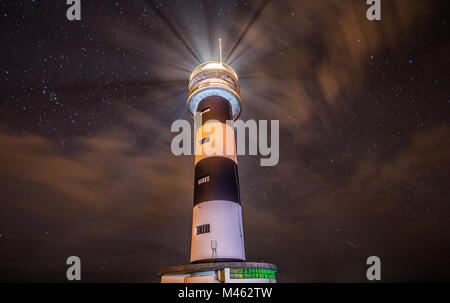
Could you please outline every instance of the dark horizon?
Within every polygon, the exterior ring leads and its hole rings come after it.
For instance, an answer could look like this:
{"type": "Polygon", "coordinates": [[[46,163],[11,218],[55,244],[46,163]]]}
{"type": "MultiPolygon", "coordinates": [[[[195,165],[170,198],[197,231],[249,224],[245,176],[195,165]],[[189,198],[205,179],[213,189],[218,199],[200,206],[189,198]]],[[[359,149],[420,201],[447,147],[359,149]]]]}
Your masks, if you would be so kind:
{"type": "Polygon", "coordinates": [[[185,109],[190,72],[201,62],[218,58],[217,38],[222,38],[223,55],[239,76],[243,107],[241,120],[280,120],[280,162],[274,167],[260,167],[260,156],[239,156],[239,178],[247,261],[268,262],[278,265],[277,282],[366,282],[367,256],[380,256],[383,282],[450,281],[450,219],[450,124],[448,16],[449,1],[382,1],[382,21],[367,21],[365,1],[207,1],[82,1],[82,21],[67,21],[65,1],[0,1],[1,80],[0,147],[0,282],[66,282],[67,256],[79,256],[82,263],[82,282],[160,282],[156,272],[163,267],[188,263],[194,188],[194,156],[174,156],[171,152],[171,124],[178,119],[190,120],[185,109]]]}

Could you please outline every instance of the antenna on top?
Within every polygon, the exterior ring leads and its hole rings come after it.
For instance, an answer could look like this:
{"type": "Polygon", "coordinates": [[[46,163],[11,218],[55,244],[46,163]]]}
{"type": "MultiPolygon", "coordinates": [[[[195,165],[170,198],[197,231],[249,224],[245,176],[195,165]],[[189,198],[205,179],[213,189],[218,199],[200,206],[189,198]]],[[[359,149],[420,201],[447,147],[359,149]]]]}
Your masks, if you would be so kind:
{"type": "Polygon", "coordinates": [[[221,42],[221,38],[217,39],[219,40],[219,54],[220,62],[222,62],[222,49],[221,42]]]}

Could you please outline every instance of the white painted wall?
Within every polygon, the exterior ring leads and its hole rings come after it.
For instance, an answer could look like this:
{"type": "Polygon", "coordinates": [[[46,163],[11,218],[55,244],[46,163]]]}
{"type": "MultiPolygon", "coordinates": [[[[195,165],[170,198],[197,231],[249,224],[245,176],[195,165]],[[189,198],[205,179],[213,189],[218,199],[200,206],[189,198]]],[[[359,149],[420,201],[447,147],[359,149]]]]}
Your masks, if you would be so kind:
{"type": "Polygon", "coordinates": [[[198,128],[195,137],[195,165],[201,160],[208,157],[219,156],[228,158],[232,160],[237,164],[236,149],[234,129],[230,126],[224,123],[218,122],[207,122],[206,124],[198,128]],[[209,137],[211,141],[201,144],[200,141],[206,138],[209,137]]]}
{"type": "Polygon", "coordinates": [[[216,282],[215,275],[196,275],[194,276],[186,277],[185,279],[185,283],[214,283],[216,282]]]}
{"type": "Polygon", "coordinates": [[[219,259],[223,258],[245,260],[245,255],[242,216],[242,210],[240,205],[234,202],[219,200],[215,200],[196,204],[193,210],[192,239],[191,237],[191,262],[201,260],[213,258],[212,241],[217,241],[216,253],[214,253],[214,258],[219,259]],[[210,232],[198,235],[196,235],[196,226],[210,223],[210,232]]]}

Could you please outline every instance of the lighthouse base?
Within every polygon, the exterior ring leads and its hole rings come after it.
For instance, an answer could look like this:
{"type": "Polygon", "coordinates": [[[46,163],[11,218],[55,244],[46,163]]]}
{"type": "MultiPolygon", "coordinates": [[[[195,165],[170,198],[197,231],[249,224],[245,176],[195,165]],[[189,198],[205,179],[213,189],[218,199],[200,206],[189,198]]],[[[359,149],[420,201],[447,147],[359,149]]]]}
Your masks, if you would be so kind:
{"type": "Polygon", "coordinates": [[[189,264],[169,267],[161,269],[158,274],[161,278],[161,283],[276,283],[275,273],[277,272],[277,268],[274,264],[255,262],[211,262],[209,263],[189,264]]]}

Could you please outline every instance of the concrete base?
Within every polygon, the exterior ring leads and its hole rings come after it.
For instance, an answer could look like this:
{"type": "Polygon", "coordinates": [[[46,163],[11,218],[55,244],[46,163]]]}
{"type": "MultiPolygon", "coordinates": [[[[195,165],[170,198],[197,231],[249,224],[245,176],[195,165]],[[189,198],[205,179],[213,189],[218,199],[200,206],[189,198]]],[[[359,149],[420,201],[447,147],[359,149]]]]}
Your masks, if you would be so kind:
{"type": "Polygon", "coordinates": [[[161,283],[276,283],[275,274],[278,268],[274,265],[269,263],[249,262],[211,262],[209,263],[189,264],[169,267],[161,269],[158,274],[161,278],[161,283]]]}

